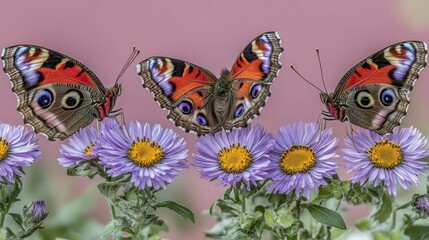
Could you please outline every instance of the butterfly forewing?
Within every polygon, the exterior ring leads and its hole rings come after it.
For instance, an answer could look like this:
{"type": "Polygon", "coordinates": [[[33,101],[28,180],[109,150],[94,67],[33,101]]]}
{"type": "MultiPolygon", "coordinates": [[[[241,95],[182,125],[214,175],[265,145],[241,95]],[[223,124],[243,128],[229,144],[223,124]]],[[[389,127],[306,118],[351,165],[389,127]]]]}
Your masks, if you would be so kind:
{"type": "Polygon", "coordinates": [[[105,89],[101,82],[95,74],[85,66],[76,60],[58,52],[42,47],[31,45],[17,45],[3,49],[2,58],[4,66],[4,70],[11,80],[13,92],[17,95],[18,101],[18,111],[23,114],[24,122],[31,125],[37,133],[45,134],[52,141],[59,139],[63,140],[78,130],[90,124],[97,115],[99,100],[105,97],[105,89]]]}

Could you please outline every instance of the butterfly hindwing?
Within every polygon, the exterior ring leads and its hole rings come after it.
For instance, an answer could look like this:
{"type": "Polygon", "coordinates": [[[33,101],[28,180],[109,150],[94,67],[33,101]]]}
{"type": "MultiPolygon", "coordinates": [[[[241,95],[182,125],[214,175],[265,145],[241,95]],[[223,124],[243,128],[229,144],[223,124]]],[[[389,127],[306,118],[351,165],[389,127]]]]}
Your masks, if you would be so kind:
{"type": "Polygon", "coordinates": [[[2,51],[3,68],[11,80],[13,92],[17,95],[18,101],[18,111],[22,113],[24,118],[24,122],[30,124],[36,132],[44,134],[51,140],[59,139],[63,140],[81,128],[90,124],[95,117],[97,109],[95,106],[99,100],[104,98],[104,88],[100,81],[95,74],[82,64],[75,60],[58,52],[42,47],[31,45],[19,45],[6,48],[2,51]]]}

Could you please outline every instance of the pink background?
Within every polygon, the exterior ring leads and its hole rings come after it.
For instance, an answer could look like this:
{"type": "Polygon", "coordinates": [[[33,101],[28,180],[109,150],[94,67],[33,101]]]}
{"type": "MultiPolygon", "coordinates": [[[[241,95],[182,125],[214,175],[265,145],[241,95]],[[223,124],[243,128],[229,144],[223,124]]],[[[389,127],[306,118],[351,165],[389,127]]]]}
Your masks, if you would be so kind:
{"type": "MultiPolygon", "coordinates": [[[[363,58],[393,43],[406,40],[416,40],[429,41],[429,4],[426,0],[414,1],[373,1],[369,0],[353,1],[334,0],[320,1],[259,1],[237,0],[199,1],[195,0],[177,1],[94,1],[66,1],[51,0],[47,1],[2,1],[0,19],[2,23],[0,42],[0,48],[22,43],[34,44],[54,49],[77,59],[93,70],[106,86],[111,86],[134,45],[142,50],[141,54],[124,75],[122,79],[123,93],[115,106],[124,109],[127,121],[136,120],[160,124],[167,128],[172,128],[187,140],[190,151],[194,152],[195,135],[188,134],[177,128],[166,118],[167,112],[159,108],[148,91],[142,87],[134,65],[153,55],[168,56],[186,60],[204,67],[217,75],[222,67],[230,67],[238,54],[247,43],[259,34],[266,31],[279,31],[285,51],[281,58],[283,68],[272,86],[272,95],[262,113],[252,122],[261,124],[269,131],[274,133],[282,125],[296,121],[316,121],[321,110],[325,108],[319,101],[319,92],[301,80],[288,67],[293,63],[301,73],[318,86],[322,86],[315,49],[320,48],[327,88],[332,91],[344,73],[363,58]]],[[[167,188],[164,199],[176,200],[190,207],[197,215],[197,224],[191,224],[172,214],[163,214],[170,226],[170,233],[161,235],[170,239],[203,239],[203,232],[213,225],[212,217],[200,214],[225,190],[208,181],[200,180],[195,167],[181,174],[179,180],[167,188]]],[[[43,159],[27,170],[29,174],[36,169],[42,188],[36,183],[31,186],[44,191],[34,192],[27,184],[24,190],[31,193],[32,197],[49,199],[48,203],[52,217],[65,204],[76,198],[88,188],[95,192],[95,182],[82,178],[66,176],[66,170],[57,164],[59,143],[50,142],[40,135],[43,159]]],[[[411,95],[412,104],[402,126],[415,125],[425,134],[429,134],[427,109],[429,82],[429,69],[422,72],[411,95]]],[[[21,116],[16,110],[16,102],[6,75],[0,74],[0,100],[3,104],[0,122],[22,124],[21,116]]],[[[104,223],[109,219],[109,210],[101,197],[97,200],[98,206],[91,208],[88,217],[104,223]]],[[[335,128],[335,134],[342,139],[345,135],[345,125],[339,122],[329,122],[328,126],[335,128]]],[[[348,221],[361,215],[347,216],[348,221]]]]}

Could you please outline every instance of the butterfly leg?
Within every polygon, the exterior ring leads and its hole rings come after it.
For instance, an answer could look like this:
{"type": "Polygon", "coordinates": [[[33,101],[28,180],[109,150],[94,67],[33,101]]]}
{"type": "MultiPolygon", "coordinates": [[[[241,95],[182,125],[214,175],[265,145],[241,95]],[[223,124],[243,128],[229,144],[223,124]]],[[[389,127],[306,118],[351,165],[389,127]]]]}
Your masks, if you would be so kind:
{"type": "Polygon", "coordinates": [[[329,121],[336,120],[330,113],[326,111],[322,111],[320,115],[319,114],[318,122],[320,130],[325,130],[326,128],[326,121],[329,121]]]}
{"type": "Polygon", "coordinates": [[[120,120],[121,126],[126,126],[125,122],[125,118],[123,109],[121,108],[110,112],[108,116],[110,118],[115,118],[119,116],[120,116],[120,120]]]}
{"type": "Polygon", "coordinates": [[[347,126],[347,122],[345,125],[346,131],[347,136],[352,140],[353,145],[357,151],[357,149],[353,136],[355,132],[353,128],[353,126],[349,121],[348,124],[350,127],[350,134],[347,126]]]}
{"type": "Polygon", "coordinates": [[[96,124],[97,132],[100,132],[100,124],[98,120],[97,119],[96,124]]]}
{"type": "Polygon", "coordinates": [[[317,123],[319,127],[320,130],[322,130],[326,129],[326,120],[325,118],[326,116],[323,111],[322,111],[319,116],[318,119],[317,123]]]}
{"type": "MultiPolygon", "coordinates": [[[[322,111],[319,116],[317,121],[318,127],[320,131],[318,131],[319,139],[321,135],[321,132],[325,130],[326,128],[326,121],[328,120],[332,120],[332,118],[330,114],[328,112],[322,111]]],[[[314,135],[311,139],[310,142],[313,141],[313,140],[316,135],[315,133],[314,135]]]]}

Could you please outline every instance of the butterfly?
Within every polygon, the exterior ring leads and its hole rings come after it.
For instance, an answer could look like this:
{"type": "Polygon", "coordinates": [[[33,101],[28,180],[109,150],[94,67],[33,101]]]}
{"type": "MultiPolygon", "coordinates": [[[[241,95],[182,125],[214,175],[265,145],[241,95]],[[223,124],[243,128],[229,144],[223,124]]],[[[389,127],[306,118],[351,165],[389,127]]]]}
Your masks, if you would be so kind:
{"type": "Polygon", "coordinates": [[[424,42],[416,41],[407,41],[398,43],[392,45],[379,51],[363,60],[347,72],[340,81],[333,93],[320,92],[321,101],[326,105],[328,110],[322,113],[327,120],[339,120],[343,122],[348,120],[353,124],[373,131],[381,135],[392,132],[395,127],[400,125],[402,118],[406,115],[409,103],[409,95],[420,72],[427,65],[427,46],[424,42]]]}
{"type": "Polygon", "coordinates": [[[255,115],[259,115],[261,110],[270,94],[270,88],[281,67],[279,59],[283,50],[280,38],[276,32],[267,32],[258,36],[248,44],[238,56],[230,71],[223,68],[218,79],[213,73],[201,67],[185,61],[166,57],[150,57],[137,65],[137,71],[142,80],[143,86],[152,92],[155,100],[159,103],[162,108],[169,110],[168,118],[187,132],[195,132],[199,135],[218,132],[223,129],[228,130],[237,127],[245,127],[255,115]]]}
{"type": "Polygon", "coordinates": [[[80,129],[88,125],[95,119],[102,120],[106,117],[110,117],[122,112],[120,110],[112,111],[117,98],[121,93],[121,85],[116,82],[112,88],[105,88],[97,76],[86,66],[74,59],[59,52],[38,46],[30,45],[17,45],[3,49],[1,57],[3,61],[4,70],[11,80],[12,88],[18,99],[18,111],[22,113],[24,122],[32,126],[35,132],[46,135],[49,140],[65,139],[80,129]]]}

